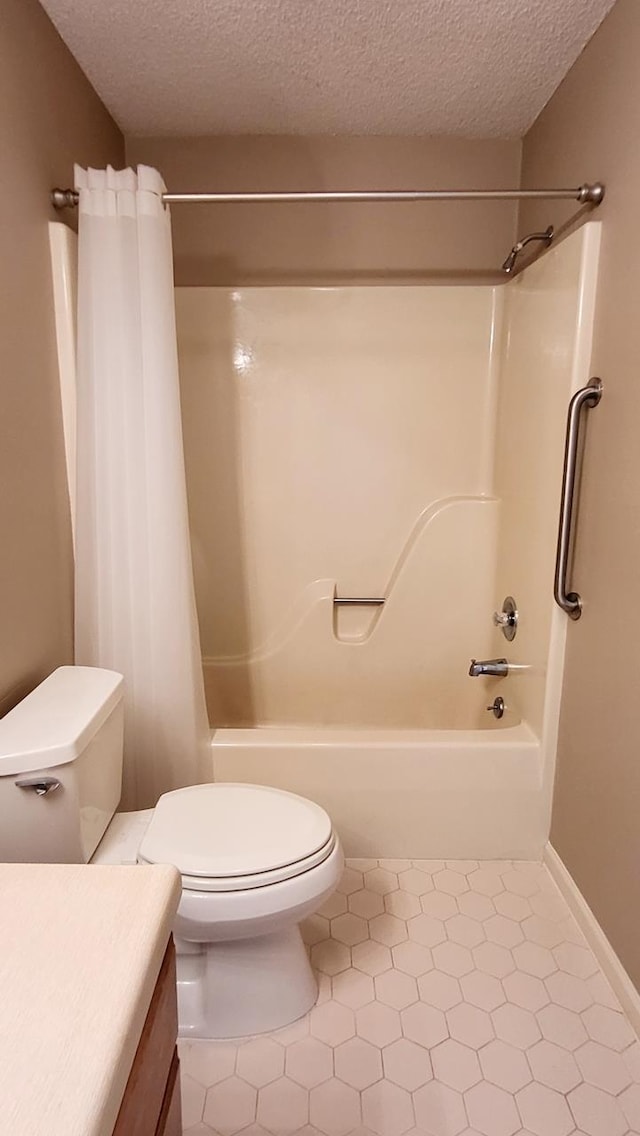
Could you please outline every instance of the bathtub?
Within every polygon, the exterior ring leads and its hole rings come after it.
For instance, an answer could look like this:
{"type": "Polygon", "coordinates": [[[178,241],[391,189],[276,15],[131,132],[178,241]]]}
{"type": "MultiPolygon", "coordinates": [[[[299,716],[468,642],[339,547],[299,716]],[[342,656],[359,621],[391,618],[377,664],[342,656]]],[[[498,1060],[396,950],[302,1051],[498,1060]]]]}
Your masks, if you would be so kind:
{"type": "Polygon", "coordinates": [[[504,727],[462,730],[426,729],[409,730],[313,728],[292,727],[220,728],[213,731],[211,741],[214,780],[268,784],[308,796],[327,809],[339,833],[347,856],[425,859],[539,859],[548,836],[548,813],[539,740],[525,722],[504,727]]]}

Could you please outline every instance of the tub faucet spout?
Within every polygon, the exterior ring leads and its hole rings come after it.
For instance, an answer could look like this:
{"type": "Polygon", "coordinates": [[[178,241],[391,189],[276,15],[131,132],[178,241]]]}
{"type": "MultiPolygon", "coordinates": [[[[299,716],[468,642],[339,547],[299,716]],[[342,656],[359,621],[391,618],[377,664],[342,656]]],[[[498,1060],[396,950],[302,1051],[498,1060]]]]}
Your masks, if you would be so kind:
{"type": "Polygon", "coordinates": [[[506,658],[478,661],[472,658],[468,674],[472,677],[485,676],[506,677],[509,671],[509,665],[506,658]]]}

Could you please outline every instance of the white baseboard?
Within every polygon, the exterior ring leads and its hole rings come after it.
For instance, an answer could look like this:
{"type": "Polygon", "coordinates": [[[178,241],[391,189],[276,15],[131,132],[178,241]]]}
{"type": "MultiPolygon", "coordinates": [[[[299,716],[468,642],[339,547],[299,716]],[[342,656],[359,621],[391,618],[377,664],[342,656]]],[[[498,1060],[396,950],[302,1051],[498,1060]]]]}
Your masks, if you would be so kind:
{"type": "Polygon", "coordinates": [[[640,1036],[640,993],[631,980],[610,942],[565,865],[551,844],[547,843],[543,856],[544,862],[570,909],[636,1033],[640,1036]]]}

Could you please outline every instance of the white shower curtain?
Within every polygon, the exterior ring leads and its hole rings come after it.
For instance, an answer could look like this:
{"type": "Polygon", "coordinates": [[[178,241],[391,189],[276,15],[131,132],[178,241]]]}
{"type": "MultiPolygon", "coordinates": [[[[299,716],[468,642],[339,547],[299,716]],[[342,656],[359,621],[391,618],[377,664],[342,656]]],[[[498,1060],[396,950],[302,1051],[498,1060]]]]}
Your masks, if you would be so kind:
{"type": "Polygon", "coordinates": [[[204,779],[208,736],[191,564],[177,366],[170,217],[162,202],[163,182],[156,170],[141,166],[136,170],[75,170],[79,196],[77,519],[76,524],[76,663],[120,670],[125,679],[125,762],[122,808],[152,807],[162,792],[204,779]]]}

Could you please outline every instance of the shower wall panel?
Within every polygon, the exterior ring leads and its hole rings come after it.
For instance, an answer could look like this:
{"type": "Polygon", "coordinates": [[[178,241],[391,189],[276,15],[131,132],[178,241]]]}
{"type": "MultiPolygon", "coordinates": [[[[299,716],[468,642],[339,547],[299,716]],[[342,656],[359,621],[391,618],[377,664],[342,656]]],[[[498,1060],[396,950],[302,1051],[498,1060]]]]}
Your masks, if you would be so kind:
{"type": "MultiPolygon", "coordinates": [[[[562,474],[566,415],[570,396],[589,381],[600,230],[600,223],[591,221],[528,267],[505,287],[503,360],[499,388],[495,490],[502,502],[495,601],[498,607],[506,594],[515,596],[520,614],[518,632],[514,642],[507,644],[499,631],[493,632],[492,655],[506,655],[514,668],[505,680],[492,680],[487,689],[503,696],[542,741],[549,800],[554,768],[568,617],[554,604],[553,591],[556,542],[562,474]]],[[[574,577],[571,582],[580,590],[580,581],[574,577]]],[[[586,429],[592,427],[587,413],[586,429]]]]}
{"type": "Polygon", "coordinates": [[[178,288],[176,296],[186,458],[197,596],[211,720],[216,725],[287,724],[472,726],[480,713],[484,690],[466,677],[470,653],[483,654],[490,645],[490,608],[493,601],[498,504],[491,498],[496,392],[495,342],[502,288],[432,287],[266,288],[178,288]],[[334,609],[333,596],[388,597],[384,608],[334,609]]]}

